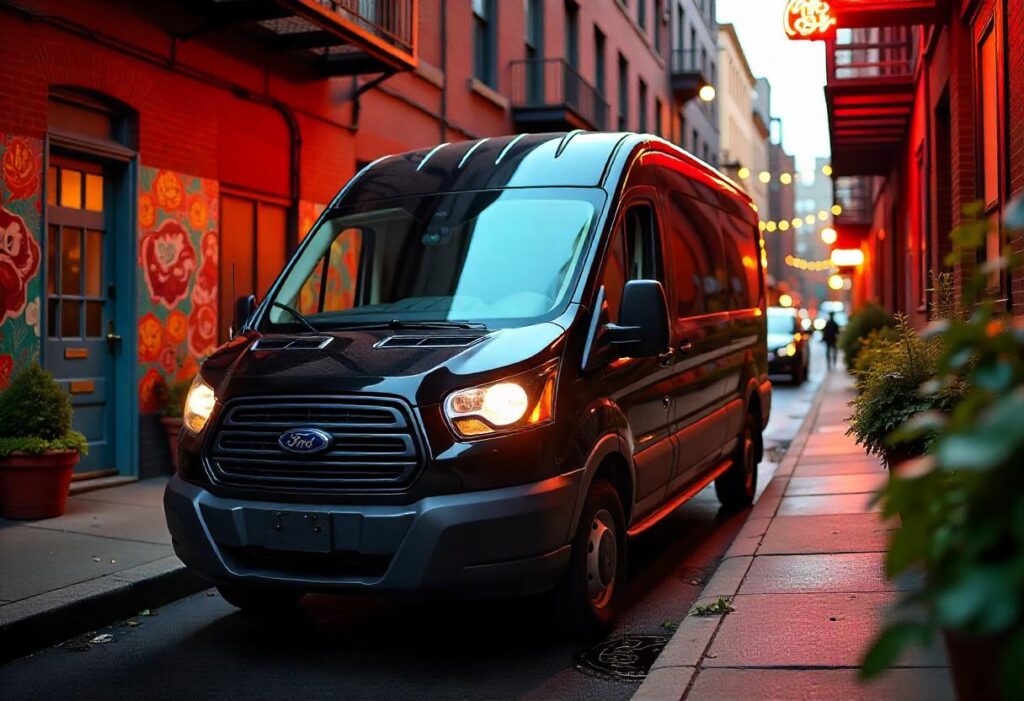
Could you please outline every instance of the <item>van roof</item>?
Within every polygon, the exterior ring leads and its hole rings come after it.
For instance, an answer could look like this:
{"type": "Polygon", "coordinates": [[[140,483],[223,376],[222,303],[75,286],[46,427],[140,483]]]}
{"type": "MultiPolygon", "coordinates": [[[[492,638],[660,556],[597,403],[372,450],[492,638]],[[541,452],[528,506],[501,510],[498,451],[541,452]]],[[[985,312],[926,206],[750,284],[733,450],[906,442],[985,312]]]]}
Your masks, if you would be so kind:
{"type": "Polygon", "coordinates": [[[637,146],[645,143],[658,150],[674,155],[706,178],[730,186],[744,202],[750,201],[739,187],[711,167],[670,143],[656,136],[617,132],[587,132],[578,130],[564,133],[523,134],[455,142],[383,157],[367,166],[353,178],[335,201],[332,206],[417,194],[516,187],[597,187],[607,185],[616,155],[624,152],[624,159],[637,146]]]}

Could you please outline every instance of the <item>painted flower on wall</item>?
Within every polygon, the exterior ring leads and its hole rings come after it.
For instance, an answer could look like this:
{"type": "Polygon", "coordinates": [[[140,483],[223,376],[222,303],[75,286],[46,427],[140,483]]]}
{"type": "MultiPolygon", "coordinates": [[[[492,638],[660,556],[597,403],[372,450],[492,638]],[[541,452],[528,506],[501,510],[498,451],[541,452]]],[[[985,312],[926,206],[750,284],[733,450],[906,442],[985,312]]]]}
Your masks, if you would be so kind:
{"type": "Polygon", "coordinates": [[[25,323],[32,328],[37,336],[39,335],[39,328],[40,316],[39,312],[40,304],[39,299],[34,299],[26,305],[24,317],[25,323]]]}
{"type": "Polygon", "coordinates": [[[188,320],[186,315],[180,310],[174,310],[170,314],[167,320],[166,327],[166,334],[168,342],[175,346],[186,340],[188,329],[188,320]]]}
{"type": "Polygon", "coordinates": [[[139,196],[138,205],[138,211],[140,227],[144,230],[152,229],[156,222],[156,204],[152,196],[148,193],[144,193],[139,196]]]}
{"type": "Polygon", "coordinates": [[[188,233],[177,221],[167,220],[157,230],[148,232],[142,237],[140,248],[141,261],[147,286],[152,300],[161,303],[169,309],[173,309],[187,294],[191,275],[196,269],[196,253],[188,233]]]}
{"type": "Polygon", "coordinates": [[[39,244],[31,234],[24,220],[19,216],[0,206],[0,323],[21,314],[26,305],[26,287],[38,270],[40,255],[39,244]]]}
{"type": "Polygon", "coordinates": [[[174,171],[160,170],[154,180],[152,188],[158,207],[168,211],[174,211],[180,209],[183,203],[184,195],[184,187],[181,179],[174,171]]]}
{"type": "Polygon", "coordinates": [[[217,302],[218,276],[218,243],[216,233],[208,232],[202,236],[200,247],[203,259],[197,275],[195,285],[192,292],[192,302],[194,307],[209,305],[215,306],[217,302]]]}
{"type": "Polygon", "coordinates": [[[167,375],[173,375],[176,369],[177,369],[178,361],[177,353],[174,347],[168,346],[161,351],[159,361],[162,368],[167,375]]]}
{"type": "Polygon", "coordinates": [[[8,141],[2,164],[3,178],[11,200],[23,199],[35,196],[38,192],[41,169],[41,155],[34,151],[28,140],[15,137],[8,141]]]}
{"type": "Polygon", "coordinates": [[[9,386],[13,367],[13,359],[11,355],[8,354],[0,355],[0,390],[5,389],[9,386]]]}
{"type": "Polygon", "coordinates": [[[188,209],[188,213],[189,223],[193,229],[202,230],[206,228],[209,220],[209,207],[205,198],[200,195],[196,195],[189,198],[188,209]]]}
{"type": "Polygon", "coordinates": [[[164,345],[164,328],[161,321],[150,311],[140,320],[138,330],[138,349],[139,361],[150,362],[157,360],[164,345]]]}
{"type": "Polygon", "coordinates": [[[154,367],[150,367],[140,380],[139,384],[140,412],[145,413],[155,413],[161,410],[165,401],[167,384],[162,374],[154,367]]]}
{"type": "Polygon", "coordinates": [[[188,344],[190,352],[197,357],[204,357],[210,354],[216,348],[217,328],[217,315],[215,309],[212,305],[203,305],[194,308],[189,320],[189,329],[188,344]]]}
{"type": "Polygon", "coordinates": [[[198,362],[190,355],[187,355],[184,359],[175,376],[175,381],[190,381],[195,377],[199,370],[198,362]]]}

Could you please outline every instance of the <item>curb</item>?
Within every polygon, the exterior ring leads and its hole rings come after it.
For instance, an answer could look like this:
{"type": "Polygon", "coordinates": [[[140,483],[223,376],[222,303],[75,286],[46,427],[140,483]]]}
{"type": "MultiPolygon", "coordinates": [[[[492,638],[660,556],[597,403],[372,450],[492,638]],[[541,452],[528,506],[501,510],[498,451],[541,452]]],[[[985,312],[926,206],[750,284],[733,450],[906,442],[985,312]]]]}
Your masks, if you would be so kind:
{"type": "MultiPolygon", "coordinates": [[[[735,594],[753,559],[753,555],[777,510],[786,487],[819,413],[831,380],[827,374],[816,390],[814,398],[793,440],[790,444],[772,479],[767,486],[695,603],[707,604],[723,596],[731,596],[735,594]]],[[[696,674],[697,668],[721,623],[723,616],[697,617],[687,614],[651,668],[646,678],[632,697],[632,701],[678,701],[683,698],[696,674]]]]}
{"type": "Polygon", "coordinates": [[[187,569],[176,556],[164,558],[9,604],[0,609],[0,663],[4,663],[86,631],[135,614],[146,608],[154,608],[209,587],[209,583],[187,569]]]}

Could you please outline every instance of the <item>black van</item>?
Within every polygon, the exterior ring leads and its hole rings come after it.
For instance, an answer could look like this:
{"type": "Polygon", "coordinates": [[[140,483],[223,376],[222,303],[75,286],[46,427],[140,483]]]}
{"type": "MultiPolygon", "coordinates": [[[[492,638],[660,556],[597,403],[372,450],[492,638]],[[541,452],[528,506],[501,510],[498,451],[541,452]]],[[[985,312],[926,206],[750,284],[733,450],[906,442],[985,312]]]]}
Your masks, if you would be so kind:
{"type": "Polygon", "coordinates": [[[330,204],[258,308],[243,299],[236,311],[237,335],[204,362],[188,396],[178,472],[167,486],[164,503],[175,551],[186,564],[214,582],[228,601],[244,609],[265,610],[292,604],[307,592],[363,591],[498,596],[551,591],[578,631],[595,632],[612,619],[625,582],[627,538],[645,530],[713,481],[722,504],[738,508],[752,503],[770,405],[762,251],[755,205],[733,182],[668,142],[648,135],[574,132],[480,139],[382,158],[360,171],[330,204]]]}

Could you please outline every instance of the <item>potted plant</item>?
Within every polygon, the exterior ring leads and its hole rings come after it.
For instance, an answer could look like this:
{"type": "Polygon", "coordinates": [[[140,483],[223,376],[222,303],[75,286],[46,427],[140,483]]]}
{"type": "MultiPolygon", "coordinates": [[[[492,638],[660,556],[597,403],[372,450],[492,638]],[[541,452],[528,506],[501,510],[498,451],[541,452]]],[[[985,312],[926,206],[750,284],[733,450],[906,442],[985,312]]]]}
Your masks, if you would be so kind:
{"type": "MultiPolygon", "coordinates": [[[[906,595],[903,602],[912,606],[908,615],[888,625],[864,659],[863,675],[870,676],[893,664],[905,644],[927,642],[940,633],[946,642],[958,699],[1024,700],[1021,672],[1024,667],[1024,332],[996,315],[994,305],[983,298],[990,274],[1021,262],[1009,253],[997,261],[982,264],[964,288],[964,301],[972,311],[970,318],[939,321],[927,333],[941,342],[936,378],[928,384],[933,391],[956,381],[966,381],[967,392],[950,413],[926,412],[915,417],[899,432],[905,440],[929,434],[934,438],[927,454],[900,467],[880,495],[884,515],[900,515],[901,525],[891,536],[886,563],[890,578],[911,570],[925,572],[923,590],[906,595]]],[[[979,220],[958,228],[953,241],[962,249],[974,249],[984,241],[988,225],[979,220]]],[[[1024,215],[1017,220],[1007,216],[1007,227],[1024,230],[1024,215]]]]}
{"type": "Polygon", "coordinates": [[[880,306],[873,303],[867,303],[853,313],[838,339],[838,347],[843,351],[844,357],[848,370],[853,371],[863,341],[873,330],[895,325],[891,315],[880,306]]]}
{"type": "Polygon", "coordinates": [[[191,383],[190,381],[177,380],[167,388],[160,421],[167,433],[172,469],[177,472],[179,464],[178,446],[183,420],[184,406],[191,383]]]}
{"type": "Polygon", "coordinates": [[[88,451],[85,436],[71,428],[72,410],[69,396],[47,371],[34,362],[15,376],[10,385],[0,396],[0,516],[13,519],[37,519],[57,517],[64,512],[73,469],[80,456],[88,451]]]}

